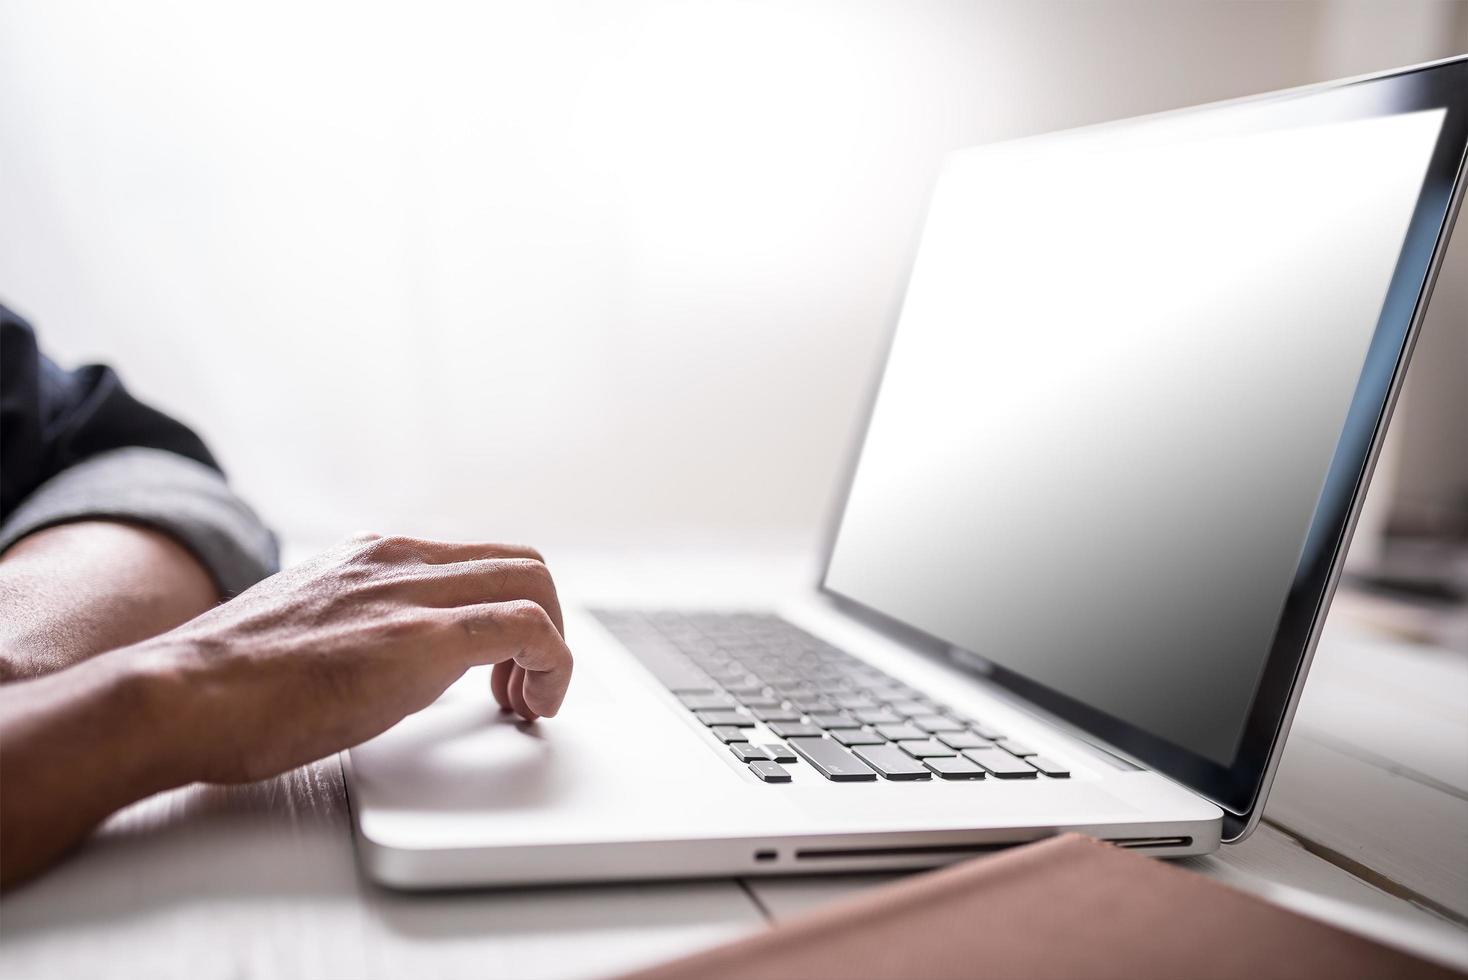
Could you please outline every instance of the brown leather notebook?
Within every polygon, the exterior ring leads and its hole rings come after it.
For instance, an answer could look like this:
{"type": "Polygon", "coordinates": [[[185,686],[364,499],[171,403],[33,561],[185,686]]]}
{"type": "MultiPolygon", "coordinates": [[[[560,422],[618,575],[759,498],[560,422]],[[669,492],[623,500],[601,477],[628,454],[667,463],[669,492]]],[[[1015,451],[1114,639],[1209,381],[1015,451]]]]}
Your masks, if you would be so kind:
{"type": "Polygon", "coordinates": [[[948,980],[952,978],[1125,978],[1131,980],[1194,978],[1445,978],[1465,975],[1283,909],[1189,871],[1079,835],[1068,834],[887,885],[779,925],[759,935],[630,975],[626,980],[908,980],[948,980]]]}

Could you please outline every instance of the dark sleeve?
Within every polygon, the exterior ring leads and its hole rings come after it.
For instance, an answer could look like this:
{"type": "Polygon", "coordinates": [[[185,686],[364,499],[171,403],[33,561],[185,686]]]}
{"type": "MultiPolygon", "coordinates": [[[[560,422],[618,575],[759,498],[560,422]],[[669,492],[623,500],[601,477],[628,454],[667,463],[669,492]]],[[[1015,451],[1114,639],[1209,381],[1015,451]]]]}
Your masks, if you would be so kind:
{"type": "Polygon", "coordinates": [[[62,369],[40,352],[31,326],[0,304],[0,521],[9,516],[21,501],[45,481],[86,458],[123,447],[156,448],[192,459],[222,474],[222,470],[201,439],[186,426],[132,397],[111,368],[93,364],[70,371],[62,369]]]}
{"type": "Polygon", "coordinates": [[[253,511],[228,489],[219,466],[200,438],[183,424],[132,397],[111,368],[93,365],[66,372],[40,353],[33,330],[16,315],[0,305],[0,553],[29,533],[64,522],[102,518],[145,524],[170,534],[191,550],[212,575],[224,596],[234,595],[278,568],[277,542],[253,511]]]}

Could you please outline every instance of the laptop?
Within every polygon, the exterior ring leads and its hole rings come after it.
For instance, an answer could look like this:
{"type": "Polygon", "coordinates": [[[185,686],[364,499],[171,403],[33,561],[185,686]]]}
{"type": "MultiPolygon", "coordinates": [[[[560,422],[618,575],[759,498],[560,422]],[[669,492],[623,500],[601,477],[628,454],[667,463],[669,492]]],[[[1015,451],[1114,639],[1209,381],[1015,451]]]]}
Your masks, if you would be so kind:
{"type": "Polygon", "coordinates": [[[1463,189],[1468,122],[1468,57],[1397,72],[951,153],[938,176],[884,368],[839,502],[818,582],[763,609],[655,601],[568,611],[567,632],[577,671],[559,717],[525,725],[496,710],[485,670],[471,670],[435,704],[344,755],[360,863],[389,887],[417,888],[920,868],[1072,830],[1157,856],[1198,855],[1247,836],[1259,818],[1463,189]]]}

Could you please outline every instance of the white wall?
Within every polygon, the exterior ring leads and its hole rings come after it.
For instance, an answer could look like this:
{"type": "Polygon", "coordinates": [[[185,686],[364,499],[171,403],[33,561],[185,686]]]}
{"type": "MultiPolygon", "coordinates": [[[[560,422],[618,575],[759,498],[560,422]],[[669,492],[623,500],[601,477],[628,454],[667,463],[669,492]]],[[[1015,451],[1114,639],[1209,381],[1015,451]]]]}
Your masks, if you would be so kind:
{"type": "Polygon", "coordinates": [[[1447,54],[1453,6],[1304,4],[797,2],[455,4],[100,2],[10,0],[0,13],[0,298],[32,317],[55,355],[114,362],[140,393],[198,425],[219,452],[237,484],[285,534],[313,540],[361,527],[560,543],[723,539],[811,530],[823,517],[888,326],[927,188],[942,152],[957,146],[1275,88],[1447,54]]]}

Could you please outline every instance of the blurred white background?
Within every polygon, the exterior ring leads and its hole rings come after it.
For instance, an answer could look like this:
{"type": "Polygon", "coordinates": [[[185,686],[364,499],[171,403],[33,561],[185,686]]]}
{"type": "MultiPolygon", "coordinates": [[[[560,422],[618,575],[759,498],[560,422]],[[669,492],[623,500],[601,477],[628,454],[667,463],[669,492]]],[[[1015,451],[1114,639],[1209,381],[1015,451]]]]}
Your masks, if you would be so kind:
{"type": "MultiPolygon", "coordinates": [[[[951,148],[1428,60],[1468,49],[1468,5],[1457,3],[520,2],[511,4],[94,2],[6,0],[0,17],[0,298],[33,320],[54,357],[113,362],[137,392],[199,427],[242,490],[288,539],[314,542],[361,528],[566,545],[745,541],[809,535],[824,520],[882,350],[927,192],[942,154],[951,148]]],[[[1427,495],[1464,476],[1460,400],[1400,438],[1384,483],[1427,495]]],[[[1462,389],[1468,359],[1462,230],[1415,371],[1445,391],[1462,389]]]]}

